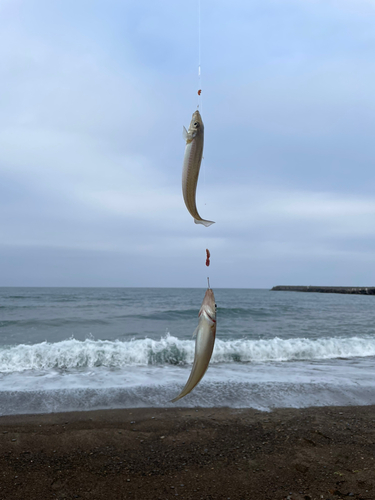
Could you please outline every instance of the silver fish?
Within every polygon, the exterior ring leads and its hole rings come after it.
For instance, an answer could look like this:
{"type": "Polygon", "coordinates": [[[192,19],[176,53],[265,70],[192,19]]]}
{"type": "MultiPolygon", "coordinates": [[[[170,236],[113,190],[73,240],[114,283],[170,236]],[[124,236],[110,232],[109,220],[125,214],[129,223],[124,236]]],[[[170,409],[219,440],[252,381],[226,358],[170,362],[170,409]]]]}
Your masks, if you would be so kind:
{"type": "Polygon", "coordinates": [[[190,393],[203,377],[208,367],[214,347],[216,331],[216,305],[213,291],[208,287],[200,309],[198,326],[193,335],[196,335],[195,354],[192,370],[189,378],[181,393],[170,402],[175,402],[190,393]]]}
{"type": "Polygon", "coordinates": [[[193,113],[191,122],[188,131],[183,126],[183,136],[186,141],[185,153],[184,155],[182,179],[182,188],[184,201],[189,213],[193,216],[195,224],[202,224],[207,227],[215,222],[202,219],[197,210],[196,205],[196,191],[199,173],[202,159],[204,139],[204,125],[199,111],[198,110],[193,113]]]}

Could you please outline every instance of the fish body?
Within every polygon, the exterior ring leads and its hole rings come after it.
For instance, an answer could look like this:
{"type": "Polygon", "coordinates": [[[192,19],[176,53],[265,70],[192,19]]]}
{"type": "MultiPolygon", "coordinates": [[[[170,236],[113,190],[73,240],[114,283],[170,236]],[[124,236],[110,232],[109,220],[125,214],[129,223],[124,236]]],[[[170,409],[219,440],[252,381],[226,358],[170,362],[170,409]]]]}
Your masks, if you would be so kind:
{"type": "Polygon", "coordinates": [[[179,395],[170,402],[175,402],[185,396],[193,390],[203,377],[208,367],[214,347],[216,331],[216,306],[213,292],[209,287],[206,292],[198,315],[199,319],[198,326],[194,333],[196,335],[195,354],[192,370],[188,380],[185,386],[179,395]]]}
{"type": "Polygon", "coordinates": [[[202,219],[197,210],[196,203],[196,190],[203,152],[204,138],[204,125],[199,111],[198,110],[193,113],[191,122],[188,131],[183,127],[183,134],[186,144],[183,164],[182,183],[183,198],[186,206],[189,212],[192,216],[196,224],[202,224],[207,227],[215,222],[202,219]]]}

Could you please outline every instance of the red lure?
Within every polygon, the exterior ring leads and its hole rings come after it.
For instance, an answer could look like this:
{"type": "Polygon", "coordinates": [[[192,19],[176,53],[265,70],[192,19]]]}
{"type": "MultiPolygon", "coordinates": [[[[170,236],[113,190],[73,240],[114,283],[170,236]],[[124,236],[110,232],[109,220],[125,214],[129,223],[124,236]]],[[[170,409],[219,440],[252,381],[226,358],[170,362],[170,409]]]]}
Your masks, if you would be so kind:
{"type": "Polygon", "coordinates": [[[206,266],[208,267],[210,264],[210,252],[207,248],[206,250],[206,266]]]}

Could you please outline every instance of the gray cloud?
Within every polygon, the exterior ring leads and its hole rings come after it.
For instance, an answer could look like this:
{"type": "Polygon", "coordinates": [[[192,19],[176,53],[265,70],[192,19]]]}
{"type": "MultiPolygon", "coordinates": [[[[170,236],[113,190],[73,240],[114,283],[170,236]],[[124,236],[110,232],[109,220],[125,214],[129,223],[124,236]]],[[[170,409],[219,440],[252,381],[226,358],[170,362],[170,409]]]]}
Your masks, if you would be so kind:
{"type": "Polygon", "coordinates": [[[217,223],[208,229],[195,225],[183,205],[180,182],[184,144],[181,137],[182,124],[187,126],[197,101],[197,12],[174,2],[133,6],[114,1],[94,6],[88,15],[80,7],[73,17],[73,3],[53,4],[37,1],[32,11],[24,2],[0,2],[0,84],[2,121],[0,127],[0,285],[129,286],[204,286],[208,270],[215,286],[267,287],[277,283],[363,285],[375,280],[372,249],[375,242],[374,215],[374,110],[373,83],[375,72],[372,55],[375,44],[372,28],[374,19],[371,2],[275,2],[202,2],[203,117],[206,129],[204,158],[198,193],[198,207],[201,214],[217,223]],[[206,247],[212,251],[211,268],[204,267],[206,247]],[[24,8],[22,19],[16,13],[24,8]]]}

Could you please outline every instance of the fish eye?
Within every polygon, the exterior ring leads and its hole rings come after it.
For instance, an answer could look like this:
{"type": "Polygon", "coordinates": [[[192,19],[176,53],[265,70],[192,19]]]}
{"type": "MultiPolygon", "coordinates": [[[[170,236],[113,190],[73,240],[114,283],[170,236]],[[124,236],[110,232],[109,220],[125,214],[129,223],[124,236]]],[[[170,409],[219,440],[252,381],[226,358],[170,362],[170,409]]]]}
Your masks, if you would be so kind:
{"type": "Polygon", "coordinates": [[[217,304],[215,302],[215,309],[217,309],[217,304]]]}
{"type": "Polygon", "coordinates": [[[194,122],[194,126],[199,127],[199,122],[194,122]]]}

